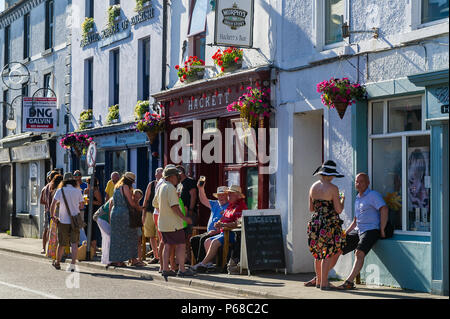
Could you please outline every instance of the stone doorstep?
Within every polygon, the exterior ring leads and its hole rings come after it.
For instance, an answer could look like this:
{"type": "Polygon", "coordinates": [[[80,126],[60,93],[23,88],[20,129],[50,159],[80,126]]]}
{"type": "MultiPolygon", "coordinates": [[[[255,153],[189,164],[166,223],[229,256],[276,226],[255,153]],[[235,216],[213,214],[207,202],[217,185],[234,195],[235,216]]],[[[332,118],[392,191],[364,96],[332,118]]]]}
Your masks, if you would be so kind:
{"type": "MultiPolygon", "coordinates": [[[[168,281],[184,285],[185,286],[201,288],[210,290],[228,292],[241,297],[279,299],[289,299],[289,297],[273,294],[266,292],[250,291],[252,290],[231,287],[224,284],[200,282],[194,279],[196,278],[188,278],[168,277],[167,280],[168,281]]],[[[93,269],[116,272],[129,275],[136,276],[143,279],[150,280],[166,281],[164,277],[155,270],[148,269],[140,269],[140,270],[128,268],[107,268],[99,262],[85,261],[77,262],[78,265],[93,269]],[[156,274],[148,273],[150,272],[156,272],[156,274]]],[[[49,260],[49,266],[50,264],[50,259],[44,255],[39,253],[34,253],[7,248],[0,247],[0,251],[3,251],[12,253],[16,253],[27,256],[38,257],[49,260]]],[[[64,264],[71,260],[69,257],[65,262],[60,263],[64,264]]]]}

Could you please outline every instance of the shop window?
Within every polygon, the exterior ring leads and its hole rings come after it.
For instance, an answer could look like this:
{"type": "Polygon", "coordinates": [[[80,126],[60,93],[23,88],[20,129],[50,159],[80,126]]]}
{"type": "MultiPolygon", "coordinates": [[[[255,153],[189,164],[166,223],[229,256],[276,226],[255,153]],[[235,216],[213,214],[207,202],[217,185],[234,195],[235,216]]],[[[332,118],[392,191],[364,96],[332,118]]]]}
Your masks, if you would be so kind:
{"type": "Polygon", "coordinates": [[[142,100],[149,100],[150,94],[150,38],[147,38],[140,40],[139,45],[141,51],[139,65],[139,74],[140,78],[139,80],[142,85],[142,92],[140,95],[142,100]]]}
{"type": "Polygon", "coordinates": [[[89,18],[94,18],[94,0],[85,0],[85,16],[89,18]]]}
{"type": "Polygon", "coordinates": [[[121,175],[127,171],[128,169],[128,152],[125,150],[122,150],[118,151],[113,151],[112,154],[112,167],[111,172],[116,171],[120,173],[121,175]]]}
{"type": "Polygon", "coordinates": [[[85,100],[86,98],[85,105],[86,105],[88,109],[92,110],[93,108],[93,87],[94,81],[93,58],[90,58],[85,60],[85,89],[87,94],[84,95],[85,100]]]}
{"type": "Polygon", "coordinates": [[[249,210],[257,209],[258,207],[258,167],[248,167],[247,169],[246,176],[247,174],[246,183],[246,196],[247,206],[249,210]]]}
{"type": "Polygon", "coordinates": [[[113,76],[110,76],[110,105],[114,105],[119,104],[120,77],[120,51],[121,50],[117,49],[110,52],[110,72],[113,76]]]}
{"type": "Polygon", "coordinates": [[[421,23],[423,24],[438,20],[444,19],[449,17],[449,0],[421,0],[421,23]]]}
{"type": "Polygon", "coordinates": [[[369,166],[372,188],[382,194],[389,206],[389,217],[395,228],[397,233],[405,232],[418,234],[422,233],[428,234],[430,230],[430,134],[422,116],[424,105],[422,96],[411,97],[370,102],[369,119],[369,166]]]}

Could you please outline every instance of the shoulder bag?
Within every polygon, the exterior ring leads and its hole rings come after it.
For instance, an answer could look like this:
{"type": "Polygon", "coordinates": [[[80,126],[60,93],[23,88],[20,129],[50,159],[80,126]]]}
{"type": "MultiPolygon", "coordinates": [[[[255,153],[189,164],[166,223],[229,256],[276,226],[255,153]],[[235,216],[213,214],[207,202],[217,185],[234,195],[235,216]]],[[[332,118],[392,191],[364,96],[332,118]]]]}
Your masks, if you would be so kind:
{"type": "Polygon", "coordinates": [[[143,227],[142,220],[142,213],[140,212],[130,205],[130,204],[124,193],[123,189],[122,187],[122,192],[123,196],[128,208],[129,212],[129,227],[132,228],[139,228],[143,227]]]}
{"type": "Polygon", "coordinates": [[[77,215],[73,216],[72,215],[69,208],[64,192],[63,188],[61,188],[62,193],[65,204],[66,207],[68,212],[71,219],[71,227],[78,230],[85,227],[86,225],[81,216],[79,212],[77,215]]]}

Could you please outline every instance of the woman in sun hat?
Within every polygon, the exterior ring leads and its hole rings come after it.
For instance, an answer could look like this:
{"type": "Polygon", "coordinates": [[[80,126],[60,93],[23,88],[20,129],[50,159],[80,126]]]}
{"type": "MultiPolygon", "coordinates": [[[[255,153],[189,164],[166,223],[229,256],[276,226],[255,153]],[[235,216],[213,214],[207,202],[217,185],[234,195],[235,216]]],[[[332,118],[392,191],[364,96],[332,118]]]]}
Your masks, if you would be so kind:
{"type": "MultiPolygon", "coordinates": [[[[247,206],[245,202],[245,196],[242,192],[240,186],[236,185],[231,185],[227,190],[229,204],[222,217],[214,226],[220,231],[220,234],[207,239],[205,243],[205,249],[207,252],[206,256],[201,262],[194,266],[193,265],[194,270],[199,270],[201,271],[210,267],[212,261],[215,257],[219,248],[224,245],[224,228],[237,228],[237,221],[242,215],[242,211],[247,209],[247,206]]],[[[230,232],[229,242],[234,244],[234,233],[230,232]]]]}
{"type": "Polygon", "coordinates": [[[339,199],[339,190],[337,186],[331,183],[334,178],[345,177],[336,170],[336,162],[328,160],[315,170],[313,176],[320,175],[320,180],[314,183],[310,189],[309,196],[309,210],[313,213],[307,229],[309,248],[315,259],[315,268],[316,278],[304,284],[307,286],[315,286],[324,290],[328,290],[333,287],[328,283],[328,275],[329,271],[337,261],[333,259],[342,248],[345,243],[345,236],[343,235],[342,226],[343,221],[339,218],[339,214],[343,211],[344,205],[344,198],[339,199]]]}

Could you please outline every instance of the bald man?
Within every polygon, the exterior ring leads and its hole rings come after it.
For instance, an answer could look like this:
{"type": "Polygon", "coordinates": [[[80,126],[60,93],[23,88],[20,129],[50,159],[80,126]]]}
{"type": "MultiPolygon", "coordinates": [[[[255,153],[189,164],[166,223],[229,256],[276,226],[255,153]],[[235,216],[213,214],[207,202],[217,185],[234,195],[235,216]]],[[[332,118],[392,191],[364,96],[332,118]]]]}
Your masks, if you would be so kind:
{"type": "Polygon", "coordinates": [[[108,182],[105,191],[105,202],[107,202],[112,196],[113,198],[114,188],[115,184],[119,181],[120,177],[120,175],[117,171],[113,172],[112,171],[111,178],[108,182]]]}
{"type": "Polygon", "coordinates": [[[355,183],[355,187],[358,192],[355,202],[355,216],[351,224],[346,231],[347,237],[347,243],[343,249],[343,255],[355,250],[355,259],[352,271],[344,283],[337,288],[344,290],[355,289],[354,279],[363,267],[365,257],[379,238],[385,238],[384,230],[386,226],[388,217],[388,208],[380,193],[373,190],[369,189],[370,182],[368,174],[361,173],[356,176],[355,183]]]}

